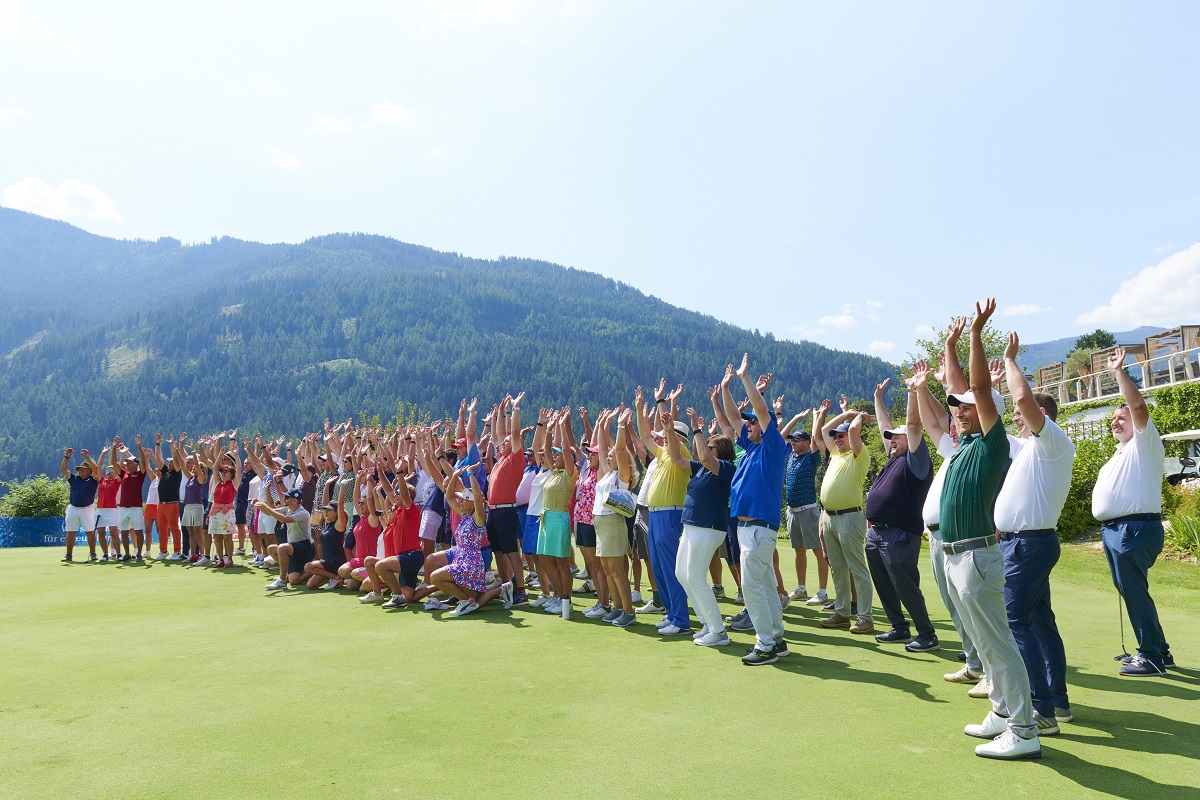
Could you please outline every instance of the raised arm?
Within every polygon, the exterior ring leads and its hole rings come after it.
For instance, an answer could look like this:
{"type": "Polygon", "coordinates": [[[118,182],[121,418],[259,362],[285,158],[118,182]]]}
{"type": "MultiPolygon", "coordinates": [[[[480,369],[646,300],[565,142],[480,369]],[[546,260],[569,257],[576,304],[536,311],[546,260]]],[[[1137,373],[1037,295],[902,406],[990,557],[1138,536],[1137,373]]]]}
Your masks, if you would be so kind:
{"type": "Polygon", "coordinates": [[[720,473],[720,462],[709,447],[705,433],[705,420],[696,413],[694,409],[689,407],[687,412],[692,433],[693,452],[698,462],[711,473],[715,475],[720,473]]]}
{"type": "Polygon", "coordinates": [[[617,418],[617,428],[615,444],[616,448],[616,459],[618,472],[620,479],[628,484],[632,481],[633,473],[633,458],[630,450],[629,443],[632,439],[628,430],[633,420],[632,410],[626,408],[621,411],[617,418]]]}
{"type": "Polygon", "coordinates": [[[820,405],[813,410],[813,418],[811,435],[813,444],[823,456],[827,454],[829,447],[823,429],[825,425],[825,418],[831,404],[829,400],[825,399],[820,405]]]}
{"type": "Polygon", "coordinates": [[[634,407],[637,417],[637,432],[639,438],[650,452],[657,452],[657,446],[651,435],[652,428],[643,401],[643,390],[640,386],[635,390],[634,407]]]}
{"type": "Polygon", "coordinates": [[[1114,376],[1118,384],[1124,401],[1129,408],[1132,420],[1137,431],[1144,431],[1149,420],[1149,414],[1147,405],[1141,392],[1125,370],[1124,363],[1126,352],[1124,347],[1118,347],[1108,356],[1107,367],[1114,376]]]}
{"type": "Polygon", "coordinates": [[[62,460],[60,466],[60,473],[65,478],[69,478],[71,474],[69,470],[69,460],[74,451],[73,448],[68,447],[64,449],[62,460]]]}
{"type": "MultiPolygon", "coordinates": [[[[893,427],[891,418],[884,401],[884,393],[887,387],[890,382],[890,378],[885,378],[883,382],[879,383],[876,388],[874,394],[874,406],[877,420],[881,432],[889,430],[893,427]]],[[[888,444],[886,438],[881,437],[884,452],[888,452],[888,444]]]]}
{"type": "MultiPolygon", "coordinates": [[[[781,434],[785,437],[791,434],[791,433],[800,422],[810,414],[810,409],[805,409],[792,417],[781,429],[781,434]]],[[[777,413],[777,420],[781,418],[777,413]]]]}
{"type": "Polygon", "coordinates": [[[959,317],[948,327],[943,356],[943,367],[944,379],[943,384],[947,393],[958,394],[964,393],[968,387],[966,379],[963,374],[957,351],[957,344],[966,325],[966,317],[959,317]]]}
{"type": "Polygon", "coordinates": [[[666,448],[669,460],[679,469],[690,475],[691,468],[689,459],[685,458],[682,453],[679,442],[679,436],[673,425],[674,420],[668,411],[664,431],[664,435],[666,439],[666,448]]]}
{"type": "Polygon", "coordinates": [[[510,453],[521,453],[524,449],[524,436],[522,432],[520,406],[524,399],[525,394],[522,390],[511,402],[511,414],[509,435],[510,453]]]}
{"type": "Polygon", "coordinates": [[[1018,334],[1014,331],[1009,334],[1009,341],[1004,352],[1005,375],[1014,405],[1019,409],[1027,427],[1035,434],[1040,433],[1045,423],[1045,416],[1038,404],[1029,385],[1016,361],[1019,345],[1018,334]]]}
{"type": "Polygon", "coordinates": [[[584,437],[589,443],[594,445],[593,439],[594,433],[593,427],[589,419],[589,415],[586,406],[579,406],[579,412],[584,432],[584,437]]]}
{"type": "Polygon", "coordinates": [[[725,417],[733,435],[729,437],[735,441],[742,426],[740,411],[731,394],[730,387],[735,373],[732,365],[727,365],[726,373],[721,382],[721,397],[725,417]]]}
{"type": "Polygon", "coordinates": [[[478,443],[477,434],[477,406],[478,402],[477,398],[473,398],[467,408],[468,414],[465,430],[465,438],[468,449],[474,444],[478,443]]]}
{"type": "Polygon", "coordinates": [[[982,332],[987,321],[997,308],[995,298],[987,298],[982,304],[976,303],[976,314],[970,325],[970,353],[969,366],[970,384],[982,432],[986,435],[1000,418],[992,396],[991,381],[986,354],[982,340],[982,332]]]}
{"type": "Polygon", "coordinates": [[[708,392],[713,411],[715,421],[721,433],[732,441],[736,438],[737,435],[730,421],[722,407],[721,394],[721,385],[709,387],[708,392]]]}

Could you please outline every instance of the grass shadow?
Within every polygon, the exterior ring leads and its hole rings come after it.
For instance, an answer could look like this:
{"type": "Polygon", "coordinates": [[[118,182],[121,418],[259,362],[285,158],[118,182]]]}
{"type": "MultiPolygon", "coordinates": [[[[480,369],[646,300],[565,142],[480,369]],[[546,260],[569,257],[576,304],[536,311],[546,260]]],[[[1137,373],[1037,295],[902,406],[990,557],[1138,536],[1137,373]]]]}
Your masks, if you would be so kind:
{"type": "Polygon", "coordinates": [[[1186,684],[1196,681],[1190,676],[1179,676],[1182,680],[1172,678],[1175,671],[1169,670],[1165,676],[1153,678],[1128,678],[1117,676],[1115,669],[1112,675],[1084,672],[1074,667],[1068,666],[1068,685],[1121,694],[1130,694],[1135,693],[1157,697],[1170,697],[1182,700],[1200,700],[1200,689],[1192,688],[1186,684]]]}
{"type": "Polygon", "coordinates": [[[1044,757],[1032,763],[1035,767],[1041,767],[1052,771],[1069,780],[1100,794],[1140,800],[1151,797],[1155,800],[1195,800],[1198,790],[1193,786],[1160,783],[1144,775],[1092,762],[1062,750],[1049,751],[1044,747],[1044,757]]]}
{"type": "Polygon", "coordinates": [[[1200,761],[1200,725],[1182,721],[1147,712],[1108,709],[1071,704],[1075,720],[1062,730],[1070,734],[1081,728],[1109,734],[1111,736],[1090,736],[1070,735],[1071,739],[1094,745],[1151,753],[1176,755],[1200,761]]]}

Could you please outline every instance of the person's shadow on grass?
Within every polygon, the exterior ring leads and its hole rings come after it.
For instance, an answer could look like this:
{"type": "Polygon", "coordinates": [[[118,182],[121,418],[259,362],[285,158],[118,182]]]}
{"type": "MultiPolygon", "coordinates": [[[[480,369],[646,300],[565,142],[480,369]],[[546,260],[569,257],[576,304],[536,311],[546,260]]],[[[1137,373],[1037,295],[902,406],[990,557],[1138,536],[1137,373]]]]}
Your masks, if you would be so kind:
{"type": "Polygon", "coordinates": [[[1034,766],[1047,768],[1080,785],[1103,795],[1111,795],[1134,800],[1195,800],[1198,790],[1193,786],[1161,783],[1141,774],[1091,762],[1063,750],[1056,749],[1045,753],[1045,757],[1033,762],[1034,766]]]}
{"type": "MultiPolygon", "coordinates": [[[[1177,755],[1200,761],[1200,725],[1181,721],[1148,712],[1109,709],[1085,706],[1072,703],[1074,721],[1061,729],[1071,740],[1101,746],[1152,753],[1177,755]],[[1080,728],[1107,735],[1077,735],[1080,728]]],[[[1145,795],[1152,798],[1158,795],[1145,795]]]]}

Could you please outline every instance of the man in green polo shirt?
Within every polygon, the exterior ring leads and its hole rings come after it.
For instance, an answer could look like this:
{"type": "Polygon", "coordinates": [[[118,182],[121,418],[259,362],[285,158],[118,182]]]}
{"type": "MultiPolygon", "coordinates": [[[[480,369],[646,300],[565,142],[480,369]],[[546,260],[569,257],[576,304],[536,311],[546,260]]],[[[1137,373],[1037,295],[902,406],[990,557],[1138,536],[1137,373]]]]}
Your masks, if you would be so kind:
{"type": "Polygon", "coordinates": [[[992,740],[975,748],[977,756],[1009,760],[1041,757],[1041,748],[1033,713],[1028,676],[1008,624],[1004,597],[1004,560],[995,535],[992,510],[1009,458],[1009,443],[1000,417],[1004,401],[992,388],[981,332],[997,306],[993,297],[979,305],[970,329],[969,392],[949,395],[959,429],[959,447],[950,460],[941,497],[941,545],[946,557],[946,579],[959,607],[962,622],[977,649],[989,679],[992,708],[981,724],[965,726],[965,734],[992,740]]]}

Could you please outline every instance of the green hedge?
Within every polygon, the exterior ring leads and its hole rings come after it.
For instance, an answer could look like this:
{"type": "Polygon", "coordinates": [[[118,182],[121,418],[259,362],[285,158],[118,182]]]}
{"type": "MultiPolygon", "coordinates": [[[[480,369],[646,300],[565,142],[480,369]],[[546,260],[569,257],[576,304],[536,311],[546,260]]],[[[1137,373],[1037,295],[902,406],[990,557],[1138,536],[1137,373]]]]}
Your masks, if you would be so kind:
{"type": "Polygon", "coordinates": [[[43,474],[23,481],[0,481],[7,493],[0,499],[0,517],[56,517],[63,516],[69,500],[69,487],[65,479],[59,478],[52,479],[43,474]]]}

